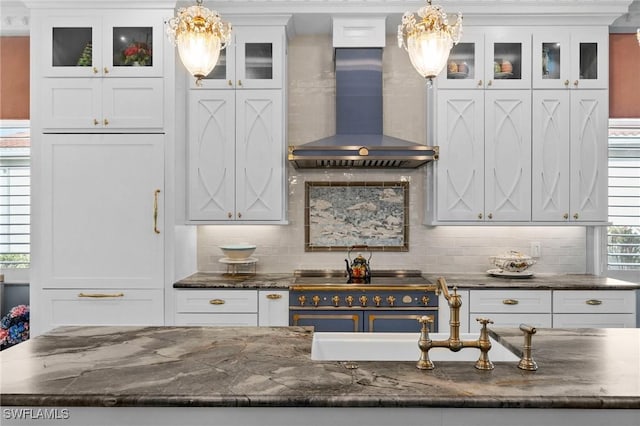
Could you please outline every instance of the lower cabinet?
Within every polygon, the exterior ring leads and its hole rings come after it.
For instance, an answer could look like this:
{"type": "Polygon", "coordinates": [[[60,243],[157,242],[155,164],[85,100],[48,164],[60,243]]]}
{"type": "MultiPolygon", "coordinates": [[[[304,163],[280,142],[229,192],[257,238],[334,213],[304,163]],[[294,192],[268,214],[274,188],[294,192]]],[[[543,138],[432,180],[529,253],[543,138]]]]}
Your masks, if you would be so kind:
{"type": "Polygon", "coordinates": [[[50,328],[71,325],[164,325],[164,291],[160,289],[143,289],[92,288],[88,289],[46,289],[42,291],[42,320],[50,328]]]}
{"type": "Polygon", "coordinates": [[[482,317],[487,317],[494,321],[493,327],[517,327],[522,323],[538,327],[548,328],[552,326],[551,291],[525,290],[470,290],[469,295],[469,331],[474,332],[479,331],[481,327],[475,318],[482,317]]]}
{"type": "Polygon", "coordinates": [[[175,291],[175,325],[180,326],[288,326],[288,290],[259,290],[213,289],[181,289],[175,291]]]}
{"type": "Polygon", "coordinates": [[[605,328],[636,328],[636,319],[635,292],[631,290],[603,291],[567,291],[553,291],[553,325],[557,328],[578,328],[582,327],[605,328]]]}

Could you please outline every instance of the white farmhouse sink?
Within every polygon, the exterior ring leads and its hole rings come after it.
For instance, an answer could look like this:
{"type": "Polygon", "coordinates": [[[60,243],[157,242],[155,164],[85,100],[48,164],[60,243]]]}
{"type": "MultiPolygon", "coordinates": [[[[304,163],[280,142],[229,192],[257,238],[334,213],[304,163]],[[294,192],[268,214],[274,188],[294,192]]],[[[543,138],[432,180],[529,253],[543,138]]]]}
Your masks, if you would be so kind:
{"type": "MultiPolygon", "coordinates": [[[[338,332],[316,332],[313,337],[311,359],[319,361],[417,361],[420,357],[420,351],[418,347],[419,333],[360,333],[338,332]]],[[[467,361],[474,362],[478,359],[480,352],[478,348],[466,348],[454,353],[447,348],[432,348],[429,352],[429,358],[433,361],[467,361]]],[[[494,362],[504,361],[509,362],[518,362],[519,358],[506,348],[490,337],[492,345],[489,355],[489,359],[494,362]]],[[[448,334],[442,333],[432,333],[429,337],[433,340],[444,340],[448,338],[448,334]]],[[[476,340],[480,334],[461,334],[461,340],[476,340]]]]}

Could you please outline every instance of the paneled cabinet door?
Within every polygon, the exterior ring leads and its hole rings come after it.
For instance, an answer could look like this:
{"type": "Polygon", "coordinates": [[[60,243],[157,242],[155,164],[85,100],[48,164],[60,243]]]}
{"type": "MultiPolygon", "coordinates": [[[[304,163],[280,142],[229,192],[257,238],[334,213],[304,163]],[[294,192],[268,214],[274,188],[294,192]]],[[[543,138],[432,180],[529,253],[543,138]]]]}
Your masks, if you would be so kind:
{"type": "Polygon", "coordinates": [[[570,169],[570,195],[571,219],[578,221],[607,221],[608,215],[608,145],[608,90],[577,90],[571,92],[570,147],[571,156],[570,169]]]}
{"type": "Polygon", "coordinates": [[[42,165],[41,198],[36,215],[40,230],[39,257],[41,264],[41,288],[119,288],[162,288],[164,273],[164,194],[164,135],[86,134],[44,134],[42,140],[42,165]]]}
{"type": "Polygon", "coordinates": [[[531,95],[529,90],[485,91],[485,215],[487,221],[529,221],[531,216],[531,95]]]}
{"type": "Polygon", "coordinates": [[[285,158],[284,147],[282,94],[280,90],[255,90],[251,91],[236,91],[236,220],[280,220],[283,216],[283,201],[285,184],[284,177],[285,158]]]}
{"type": "Polygon", "coordinates": [[[289,294],[288,290],[258,290],[258,326],[289,326],[289,294]]]}
{"type": "Polygon", "coordinates": [[[439,89],[483,89],[485,85],[484,66],[484,32],[473,29],[465,28],[460,42],[451,49],[447,66],[437,77],[437,84],[439,89]]]}
{"type": "Polygon", "coordinates": [[[490,89],[527,89],[531,87],[531,32],[502,27],[495,27],[487,30],[485,37],[485,57],[484,64],[485,88],[490,89]]]}
{"type": "Polygon", "coordinates": [[[235,91],[213,90],[191,90],[189,94],[189,132],[188,155],[189,160],[188,205],[188,220],[233,220],[235,210],[235,91]]]}
{"type": "Polygon", "coordinates": [[[609,82],[609,35],[606,27],[593,29],[572,30],[571,35],[571,72],[570,81],[571,87],[578,89],[604,89],[608,88],[609,82]]]}
{"type": "Polygon", "coordinates": [[[438,121],[437,126],[437,142],[440,147],[440,157],[436,164],[436,179],[437,185],[436,198],[436,214],[438,220],[457,221],[482,221],[484,217],[484,91],[439,90],[437,96],[438,121]]]}

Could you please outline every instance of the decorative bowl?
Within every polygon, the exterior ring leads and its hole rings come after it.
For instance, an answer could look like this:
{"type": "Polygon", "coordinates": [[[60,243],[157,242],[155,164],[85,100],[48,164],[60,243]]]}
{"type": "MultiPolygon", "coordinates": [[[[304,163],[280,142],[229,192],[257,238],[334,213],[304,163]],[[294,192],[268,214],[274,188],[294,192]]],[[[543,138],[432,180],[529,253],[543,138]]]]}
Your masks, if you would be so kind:
{"type": "Polygon", "coordinates": [[[524,271],[537,262],[531,258],[531,257],[520,252],[512,250],[503,254],[495,256],[491,256],[490,260],[492,264],[504,271],[513,272],[522,272],[524,271]]]}
{"type": "Polygon", "coordinates": [[[233,260],[241,260],[249,258],[252,255],[256,248],[256,245],[243,243],[241,244],[232,244],[228,245],[220,246],[220,248],[226,257],[233,260]]]}

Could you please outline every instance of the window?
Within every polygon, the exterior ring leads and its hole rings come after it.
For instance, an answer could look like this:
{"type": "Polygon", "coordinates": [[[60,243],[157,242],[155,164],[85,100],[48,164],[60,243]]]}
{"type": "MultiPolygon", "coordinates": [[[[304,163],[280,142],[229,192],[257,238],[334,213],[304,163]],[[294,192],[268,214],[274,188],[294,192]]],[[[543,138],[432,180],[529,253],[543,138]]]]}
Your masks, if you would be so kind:
{"type": "Polygon", "coordinates": [[[29,122],[24,120],[16,121],[2,120],[0,124],[0,268],[28,268],[30,263],[30,143],[29,122]]]}
{"type": "Polygon", "coordinates": [[[626,278],[625,273],[630,277],[640,278],[640,119],[620,119],[610,120],[609,129],[609,220],[611,224],[608,228],[608,265],[609,275],[626,278]],[[621,271],[620,275],[614,272],[621,271]]]}

